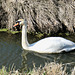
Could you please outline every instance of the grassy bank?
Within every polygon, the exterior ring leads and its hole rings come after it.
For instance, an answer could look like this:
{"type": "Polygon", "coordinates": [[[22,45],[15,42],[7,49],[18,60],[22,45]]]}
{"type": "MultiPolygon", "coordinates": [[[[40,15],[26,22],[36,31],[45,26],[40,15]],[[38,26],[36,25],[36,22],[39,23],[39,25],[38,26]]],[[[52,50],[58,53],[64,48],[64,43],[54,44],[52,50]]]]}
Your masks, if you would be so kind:
{"type": "Polygon", "coordinates": [[[17,70],[14,69],[9,71],[10,72],[7,72],[5,67],[4,66],[1,70],[0,68],[0,75],[75,75],[75,68],[71,70],[71,73],[67,72],[66,73],[67,67],[68,66],[63,67],[63,64],[60,64],[53,62],[49,63],[46,63],[44,67],[41,67],[41,66],[38,68],[37,68],[34,66],[33,70],[31,70],[28,72],[24,71],[21,73],[17,70]]]}
{"type": "Polygon", "coordinates": [[[49,33],[49,34],[53,32],[57,32],[61,31],[60,32],[64,31],[75,32],[75,27],[74,12],[74,0],[1,0],[0,3],[1,12],[0,13],[0,18],[1,22],[0,23],[1,23],[0,27],[3,28],[1,27],[6,27],[10,29],[14,26],[13,25],[18,18],[23,18],[27,20],[28,22],[27,21],[28,25],[28,29],[29,31],[44,32],[49,33]]]}
{"type": "MultiPolygon", "coordinates": [[[[68,33],[57,33],[51,34],[43,33],[37,32],[39,33],[35,32],[28,32],[27,31],[28,35],[32,35],[40,39],[41,38],[53,36],[62,36],[60,37],[73,35],[75,34],[71,33],[73,34],[66,32],[68,33]]],[[[0,32],[4,32],[13,34],[20,33],[22,32],[20,31],[16,31],[10,30],[3,28],[5,29],[0,29],[0,32]]]]}
{"type": "Polygon", "coordinates": [[[12,31],[5,28],[4,29],[0,29],[0,32],[5,32],[15,34],[20,32],[22,31],[12,31]]]}
{"type": "Polygon", "coordinates": [[[9,30],[5,28],[4,29],[0,29],[0,32],[5,32],[9,30]]]}

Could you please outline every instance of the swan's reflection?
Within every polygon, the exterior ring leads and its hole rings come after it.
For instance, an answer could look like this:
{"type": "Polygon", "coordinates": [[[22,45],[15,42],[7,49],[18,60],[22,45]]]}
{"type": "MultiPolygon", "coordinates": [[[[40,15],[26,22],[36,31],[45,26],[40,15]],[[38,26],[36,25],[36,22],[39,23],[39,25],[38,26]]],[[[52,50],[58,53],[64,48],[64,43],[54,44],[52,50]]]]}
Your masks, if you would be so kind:
{"type": "Polygon", "coordinates": [[[56,54],[41,54],[29,51],[23,51],[22,54],[22,65],[21,70],[23,71],[29,69],[33,69],[33,65],[34,63],[36,68],[37,66],[37,68],[41,66],[39,65],[44,66],[46,62],[47,63],[54,62],[55,61],[57,63],[62,63],[64,65],[68,65],[68,67],[72,67],[72,69],[75,65],[75,59],[74,61],[75,56],[74,58],[75,52],[66,53],[56,54]]]}

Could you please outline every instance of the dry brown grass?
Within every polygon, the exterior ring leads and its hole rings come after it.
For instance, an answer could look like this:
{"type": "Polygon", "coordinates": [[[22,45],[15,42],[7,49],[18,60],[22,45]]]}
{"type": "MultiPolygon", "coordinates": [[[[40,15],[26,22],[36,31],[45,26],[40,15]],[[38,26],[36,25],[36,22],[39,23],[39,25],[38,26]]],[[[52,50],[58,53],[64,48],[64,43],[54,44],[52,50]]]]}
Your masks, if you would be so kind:
{"type": "Polygon", "coordinates": [[[0,68],[0,75],[75,75],[75,66],[74,69],[71,70],[71,73],[67,72],[66,69],[67,71],[67,66],[63,67],[63,64],[60,64],[53,62],[49,63],[46,63],[44,67],[41,67],[41,66],[38,68],[35,67],[35,64],[33,70],[31,72],[31,70],[28,72],[24,72],[24,70],[21,74],[18,70],[16,70],[13,68],[12,72],[11,70],[8,72],[7,72],[5,67],[4,66],[1,70],[0,68]]]}
{"type": "Polygon", "coordinates": [[[2,0],[2,6],[4,10],[8,13],[8,24],[7,26],[9,29],[13,27],[12,26],[16,20],[20,18],[24,18],[27,19],[28,23],[28,29],[29,31],[33,31],[47,33],[51,33],[56,32],[54,33],[59,32],[65,31],[67,30],[71,32],[74,32],[75,27],[74,14],[74,0],[2,0]]]}
{"type": "Polygon", "coordinates": [[[34,68],[30,74],[30,75],[75,75],[75,67],[71,72],[71,74],[68,74],[70,73],[66,72],[67,68],[66,70],[67,67],[65,67],[67,66],[63,67],[63,64],[60,64],[53,62],[49,63],[46,63],[44,67],[43,68],[39,67],[37,70],[36,67],[34,68]]]}
{"type": "Polygon", "coordinates": [[[46,75],[67,75],[66,70],[66,66],[64,69],[62,65],[63,64],[57,64],[52,62],[52,63],[47,64],[46,62],[45,66],[41,69],[42,68],[38,68],[38,70],[34,68],[32,74],[35,75],[35,74],[38,75],[43,75],[41,74],[46,75]]]}

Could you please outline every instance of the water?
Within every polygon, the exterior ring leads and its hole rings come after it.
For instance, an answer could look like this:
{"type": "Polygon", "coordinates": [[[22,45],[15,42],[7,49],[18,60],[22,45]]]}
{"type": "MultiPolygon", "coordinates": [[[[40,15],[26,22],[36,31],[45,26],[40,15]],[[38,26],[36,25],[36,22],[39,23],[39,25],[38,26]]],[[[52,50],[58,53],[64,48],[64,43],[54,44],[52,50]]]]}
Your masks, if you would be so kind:
{"type": "MultiPolygon", "coordinates": [[[[29,51],[24,51],[21,46],[21,33],[13,35],[14,34],[3,33],[5,32],[0,32],[0,68],[2,68],[2,66],[6,66],[7,68],[11,67],[14,63],[14,65],[16,68],[17,69],[21,68],[19,69],[24,70],[27,68],[33,68],[33,64],[35,63],[35,66],[38,67],[41,65],[44,66],[46,62],[51,62],[56,61],[58,63],[63,63],[63,64],[68,66],[70,69],[74,67],[75,65],[75,52],[66,53],[56,54],[42,54],[29,51]]],[[[31,44],[32,43],[36,41],[40,39],[36,38],[33,36],[28,35],[28,40],[31,44]]],[[[75,42],[75,37],[74,39],[75,36],[67,36],[69,37],[64,37],[75,42]]]]}
{"type": "Polygon", "coordinates": [[[21,64],[22,58],[21,56],[22,50],[20,43],[20,40],[19,35],[13,35],[5,33],[1,32],[3,33],[0,32],[0,67],[1,69],[3,65],[4,66],[8,67],[12,66],[13,63],[15,67],[16,65],[16,69],[17,67],[18,69],[21,64]]]}

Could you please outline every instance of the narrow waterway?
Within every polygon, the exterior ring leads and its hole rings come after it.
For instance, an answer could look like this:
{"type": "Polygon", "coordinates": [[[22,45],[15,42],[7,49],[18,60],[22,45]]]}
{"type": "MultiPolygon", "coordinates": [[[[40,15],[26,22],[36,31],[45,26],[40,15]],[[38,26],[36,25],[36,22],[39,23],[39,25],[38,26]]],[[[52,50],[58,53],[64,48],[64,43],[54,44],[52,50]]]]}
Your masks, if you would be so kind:
{"type": "MultiPolygon", "coordinates": [[[[14,34],[3,33],[5,32],[0,32],[0,68],[2,68],[2,66],[6,66],[7,68],[12,67],[13,64],[16,68],[17,69],[21,68],[19,69],[24,70],[27,68],[33,68],[33,64],[35,63],[35,66],[38,67],[41,65],[44,66],[45,64],[45,63],[49,62],[53,62],[54,61],[58,63],[61,63],[68,66],[70,69],[74,67],[75,65],[75,52],[64,53],[58,54],[41,54],[29,51],[26,51],[22,49],[21,44],[21,33],[16,34],[12,35],[14,34]]],[[[34,37],[34,36],[29,35],[28,37],[28,41],[31,43],[34,43],[32,42],[36,41],[40,39],[34,37]]],[[[66,38],[74,42],[75,42],[75,37],[74,39],[75,36],[66,36],[68,37],[64,37],[66,38]]]]}

